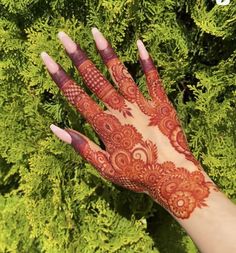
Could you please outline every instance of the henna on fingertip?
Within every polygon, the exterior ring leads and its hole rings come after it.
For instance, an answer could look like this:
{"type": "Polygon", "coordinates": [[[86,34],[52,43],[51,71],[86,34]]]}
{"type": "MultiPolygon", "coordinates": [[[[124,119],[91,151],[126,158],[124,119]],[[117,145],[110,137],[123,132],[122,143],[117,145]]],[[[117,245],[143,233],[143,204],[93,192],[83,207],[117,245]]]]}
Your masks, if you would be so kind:
{"type": "Polygon", "coordinates": [[[59,70],[55,73],[53,74],[49,72],[50,75],[53,80],[57,85],[60,89],[63,89],[63,87],[70,79],[70,78],[62,67],[59,64],[59,70]]]}
{"type": "Polygon", "coordinates": [[[76,47],[76,51],[72,52],[74,53],[68,53],[67,51],[67,53],[76,67],[79,68],[79,66],[87,60],[88,60],[87,54],[83,51],[79,45],[77,43],[76,47]]]}
{"type": "Polygon", "coordinates": [[[150,55],[148,59],[143,59],[140,57],[139,56],[139,61],[143,70],[144,73],[146,74],[151,71],[154,70],[156,70],[156,68],[154,64],[153,60],[150,55]]]}
{"type": "Polygon", "coordinates": [[[92,33],[95,40],[97,50],[98,50],[102,58],[102,59],[107,66],[107,64],[108,62],[113,59],[118,58],[114,50],[110,44],[103,35],[97,28],[92,28],[92,33]]]}
{"type": "Polygon", "coordinates": [[[66,132],[70,135],[71,139],[71,145],[74,147],[75,151],[81,154],[84,154],[87,144],[88,146],[88,141],[81,135],[76,131],[72,129],[65,129],[66,132]]]}
{"type": "MultiPolygon", "coordinates": [[[[122,113],[126,117],[131,115],[130,110],[127,106],[123,98],[106,79],[102,74],[96,67],[88,58],[85,52],[81,49],[79,45],[74,42],[68,35],[63,32],[59,32],[58,36],[65,48],[67,53],[76,67],[80,73],[85,82],[89,89],[97,95],[108,107],[118,111],[122,113]]],[[[70,95],[74,93],[72,87],[72,92],[67,93],[70,95]]]]}
{"type": "Polygon", "coordinates": [[[46,53],[47,52],[42,52],[41,55],[41,57],[46,67],[48,72],[53,80],[57,85],[57,86],[61,89],[66,82],[70,79],[69,77],[62,67],[52,59],[53,58],[46,53]]]}
{"type": "Polygon", "coordinates": [[[137,40],[137,45],[139,53],[139,60],[143,70],[145,74],[152,70],[156,70],[156,68],[153,61],[152,57],[149,54],[146,48],[141,40],[139,40],[141,39],[137,40]]]}
{"type": "Polygon", "coordinates": [[[102,50],[99,50],[101,56],[105,64],[107,65],[107,64],[110,60],[118,58],[116,54],[110,44],[109,44],[106,49],[102,50]]]}
{"type": "Polygon", "coordinates": [[[78,69],[80,65],[87,60],[88,60],[87,54],[81,49],[80,45],[76,43],[64,32],[59,32],[58,35],[58,37],[60,41],[63,45],[66,51],[66,52],[71,59],[74,64],[78,69]]]}

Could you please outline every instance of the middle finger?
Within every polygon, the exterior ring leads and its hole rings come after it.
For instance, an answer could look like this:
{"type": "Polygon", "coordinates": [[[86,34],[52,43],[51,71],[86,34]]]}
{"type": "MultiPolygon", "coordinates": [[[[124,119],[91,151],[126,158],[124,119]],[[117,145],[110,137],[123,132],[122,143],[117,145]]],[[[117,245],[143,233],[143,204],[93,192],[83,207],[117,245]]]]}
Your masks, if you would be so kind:
{"type": "Polygon", "coordinates": [[[57,35],[65,48],[67,53],[76,67],[80,73],[86,84],[91,91],[97,95],[99,99],[101,99],[110,110],[117,110],[123,114],[123,116],[131,116],[130,108],[128,107],[125,100],[115,89],[106,79],[87,56],[85,52],[81,49],[79,45],[74,42],[66,33],[61,32],[57,35]]]}

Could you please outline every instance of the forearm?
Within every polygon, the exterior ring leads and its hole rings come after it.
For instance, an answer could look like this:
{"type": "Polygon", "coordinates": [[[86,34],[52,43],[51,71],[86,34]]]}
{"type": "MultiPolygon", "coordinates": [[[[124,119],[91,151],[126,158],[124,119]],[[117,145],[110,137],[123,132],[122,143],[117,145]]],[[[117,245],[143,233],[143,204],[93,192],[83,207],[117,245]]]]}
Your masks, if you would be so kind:
{"type": "MultiPolygon", "coordinates": [[[[236,252],[236,207],[222,192],[218,191],[211,190],[209,195],[205,201],[206,206],[199,208],[195,208],[188,218],[184,219],[178,218],[172,213],[168,210],[172,215],[181,225],[191,237],[197,246],[199,250],[203,253],[229,253],[236,252]]],[[[205,177],[209,177],[205,175],[205,177]]]]}
{"type": "Polygon", "coordinates": [[[236,206],[220,192],[212,192],[206,202],[208,207],[200,209],[196,209],[192,214],[188,220],[181,220],[177,219],[183,227],[192,238],[202,253],[223,253],[221,252],[228,253],[236,252],[236,206]]]}

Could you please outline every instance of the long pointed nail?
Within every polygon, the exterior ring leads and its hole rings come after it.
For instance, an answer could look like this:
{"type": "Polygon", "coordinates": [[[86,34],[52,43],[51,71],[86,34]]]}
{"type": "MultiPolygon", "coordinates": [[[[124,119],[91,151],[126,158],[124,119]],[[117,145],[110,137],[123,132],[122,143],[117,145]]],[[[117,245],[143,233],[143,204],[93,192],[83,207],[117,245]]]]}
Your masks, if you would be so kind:
{"type": "Polygon", "coordinates": [[[109,61],[115,58],[117,58],[117,56],[114,51],[110,44],[109,43],[102,34],[97,28],[92,28],[92,32],[96,45],[97,48],[105,64],[107,65],[109,61]]]}
{"type": "Polygon", "coordinates": [[[81,49],[79,45],[74,42],[67,34],[63,32],[59,32],[58,35],[58,37],[62,43],[65,48],[67,53],[78,70],[79,68],[79,67],[84,61],[88,60],[88,58],[85,52],[81,49]]]}
{"type": "Polygon", "coordinates": [[[149,58],[149,54],[146,49],[142,41],[141,40],[137,40],[137,45],[140,57],[142,60],[147,60],[149,58]]]}
{"type": "Polygon", "coordinates": [[[52,131],[58,138],[66,143],[71,144],[72,142],[72,138],[70,134],[66,131],[56,126],[57,125],[52,124],[51,126],[50,124],[50,128],[52,131]]]}
{"type": "Polygon", "coordinates": [[[48,70],[51,74],[55,74],[59,69],[59,65],[45,52],[42,52],[41,55],[40,55],[42,59],[48,70]]]}
{"type": "Polygon", "coordinates": [[[102,34],[97,28],[92,28],[92,34],[96,43],[98,50],[103,50],[107,48],[108,46],[108,42],[102,34]]]}
{"type": "Polygon", "coordinates": [[[61,31],[61,32],[58,33],[58,37],[61,42],[65,48],[68,53],[70,54],[74,53],[77,49],[77,45],[76,44],[66,33],[61,31]]]}
{"type": "Polygon", "coordinates": [[[155,70],[155,66],[151,57],[145,47],[142,41],[141,40],[137,40],[137,44],[139,53],[139,57],[142,68],[145,74],[146,72],[146,75],[149,71],[154,70],[155,70]]]}

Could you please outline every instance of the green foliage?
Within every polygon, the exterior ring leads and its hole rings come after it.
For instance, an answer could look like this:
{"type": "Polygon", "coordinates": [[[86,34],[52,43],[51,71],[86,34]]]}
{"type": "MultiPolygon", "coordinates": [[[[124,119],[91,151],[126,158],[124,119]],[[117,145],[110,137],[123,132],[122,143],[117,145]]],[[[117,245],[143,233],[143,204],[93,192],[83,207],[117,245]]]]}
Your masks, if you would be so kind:
{"type": "Polygon", "coordinates": [[[99,139],[84,120],[65,100],[47,74],[39,57],[40,51],[47,51],[67,70],[74,79],[81,83],[80,79],[57,39],[56,35],[61,30],[65,31],[83,47],[101,70],[109,78],[107,72],[96,51],[90,30],[94,26],[98,27],[112,43],[117,52],[128,67],[143,92],[147,95],[144,78],[137,60],[137,51],[135,43],[138,38],[143,39],[159,69],[166,90],[177,109],[193,151],[211,177],[231,199],[235,199],[236,179],[235,169],[236,165],[236,121],[236,91],[236,42],[236,6],[232,3],[228,6],[216,6],[213,1],[197,0],[180,1],[172,0],[163,1],[151,0],[99,0],[69,0],[24,0],[20,1],[0,0],[1,15],[0,20],[0,70],[0,204],[0,252],[99,252],[103,253],[176,252],[198,252],[191,240],[174,220],[148,197],[125,190],[102,179],[95,170],[75,153],[70,146],[63,144],[53,136],[49,129],[51,123],[79,130],[99,144],[99,139]]]}

